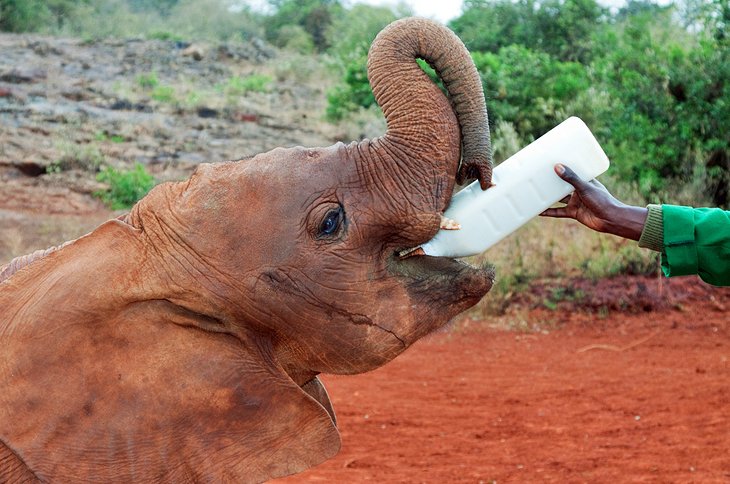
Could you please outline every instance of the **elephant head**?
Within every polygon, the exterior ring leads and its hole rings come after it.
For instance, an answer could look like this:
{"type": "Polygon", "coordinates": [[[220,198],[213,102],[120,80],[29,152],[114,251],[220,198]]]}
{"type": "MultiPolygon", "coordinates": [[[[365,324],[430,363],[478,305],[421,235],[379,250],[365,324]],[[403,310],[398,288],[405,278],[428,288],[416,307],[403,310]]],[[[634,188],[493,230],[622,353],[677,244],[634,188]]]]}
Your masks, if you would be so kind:
{"type": "Polygon", "coordinates": [[[277,149],[242,161],[200,165],[188,181],[158,186],[125,216],[25,266],[0,284],[0,343],[6,356],[0,359],[0,440],[6,444],[8,459],[40,479],[75,480],[259,480],[298,472],[335,454],[340,447],[333,411],[317,375],[321,372],[347,374],[367,371],[388,362],[421,337],[480,300],[492,286],[492,271],[449,259],[424,256],[400,257],[401,250],[419,245],[435,235],[457,179],[478,178],[485,188],[491,175],[489,136],[481,81],[463,44],[446,28],[425,19],[405,19],[386,28],[374,41],[367,64],[371,85],[388,123],[387,133],[376,139],[322,148],[277,149]],[[448,92],[448,99],[415,62],[423,57],[439,73],[448,92]]]}

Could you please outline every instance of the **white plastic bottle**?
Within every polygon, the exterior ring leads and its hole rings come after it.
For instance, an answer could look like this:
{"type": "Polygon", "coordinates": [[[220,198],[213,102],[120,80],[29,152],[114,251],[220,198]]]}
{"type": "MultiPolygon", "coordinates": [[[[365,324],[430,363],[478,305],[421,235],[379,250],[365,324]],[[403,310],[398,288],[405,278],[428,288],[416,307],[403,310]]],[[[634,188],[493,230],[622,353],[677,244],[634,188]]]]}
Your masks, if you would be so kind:
{"type": "Polygon", "coordinates": [[[461,224],[460,230],[440,230],[434,238],[421,247],[428,256],[464,257],[481,253],[572,192],[573,187],[558,177],[554,171],[555,163],[564,163],[586,182],[608,170],[609,160],[584,122],[576,117],[571,117],[496,167],[493,172],[493,182],[495,186],[485,191],[481,190],[478,182],[473,182],[454,196],[444,216],[461,224]]]}

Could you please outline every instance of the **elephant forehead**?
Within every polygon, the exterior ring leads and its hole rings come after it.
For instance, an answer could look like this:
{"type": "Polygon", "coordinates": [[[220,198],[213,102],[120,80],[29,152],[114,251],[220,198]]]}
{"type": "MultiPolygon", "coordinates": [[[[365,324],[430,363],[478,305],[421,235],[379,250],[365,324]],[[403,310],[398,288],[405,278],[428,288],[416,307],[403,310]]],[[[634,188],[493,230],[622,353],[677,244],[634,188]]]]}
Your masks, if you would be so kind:
{"type": "Polygon", "coordinates": [[[258,154],[251,160],[273,169],[282,163],[305,168],[311,167],[313,164],[332,163],[346,165],[348,157],[345,145],[341,143],[338,143],[327,147],[321,147],[309,148],[300,146],[284,148],[280,147],[264,153],[258,154]]]}
{"type": "Polygon", "coordinates": [[[216,181],[224,185],[236,183],[240,183],[248,194],[258,195],[269,200],[294,200],[300,198],[309,198],[310,194],[328,190],[340,190],[344,188],[356,186],[357,170],[342,143],[323,148],[306,148],[300,147],[278,148],[242,161],[222,170],[216,174],[216,181]]]}

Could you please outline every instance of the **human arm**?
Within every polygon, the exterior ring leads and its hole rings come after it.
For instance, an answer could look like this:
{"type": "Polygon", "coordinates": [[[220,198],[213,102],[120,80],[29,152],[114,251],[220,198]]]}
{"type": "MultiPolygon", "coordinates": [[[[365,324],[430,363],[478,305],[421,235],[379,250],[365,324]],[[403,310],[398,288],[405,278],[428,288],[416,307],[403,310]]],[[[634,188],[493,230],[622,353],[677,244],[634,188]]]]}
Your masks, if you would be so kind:
{"type": "Polygon", "coordinates": [[[569,168],[559,163],[555,168],[556,173],[564,180],[572,185],[576,189],[569,197],[565,207],[547,209],[542,214],[543,216],[559,218],[572,218],[594,230],[619,236],[624,238],[639,241],[649,212],[647,208],[628,205],[613,197],[603,185],[596,180],[585,182],[569,168]]]}
{"type": "Polygon", "coordinates": [[[717,208],[696,208],[667,205],[650,205],[646,208],[626,205],[611,195],[604,186],[595,180],[584,182],[569,168],[557,164],[554,171],[564,180],[574,186],[575,192],[567,198],[565,207],[547,209],[542,215],[550,217],[572,218],[595,230],[639,241],[639,245],[662,253],[662,268],[666,277],[697,274],[706,282],[720,286],[730,286],[730,212],[717,208]]]}

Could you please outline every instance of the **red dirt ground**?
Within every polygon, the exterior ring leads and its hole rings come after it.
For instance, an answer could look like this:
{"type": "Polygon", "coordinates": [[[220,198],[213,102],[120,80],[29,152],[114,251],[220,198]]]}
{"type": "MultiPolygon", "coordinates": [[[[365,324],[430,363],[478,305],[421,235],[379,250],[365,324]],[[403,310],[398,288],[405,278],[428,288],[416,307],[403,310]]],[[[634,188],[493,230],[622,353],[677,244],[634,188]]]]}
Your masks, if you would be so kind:
{"type": "Polygon", "coordinates": [[[279,482],[633,482],[730,482],[730,289],[713,289],[694,278],[672,280],[670,293],[688,295],[672,307],[650,312],[598,312],[530,309],[530,319],[550,318],[559,322],[551,332],[523,333],[496,330],[475,324],[430,336],[384,367],[364,375],[323,377],[337,413],[343,444],[339,455],[318,467],[279,482]]]}

